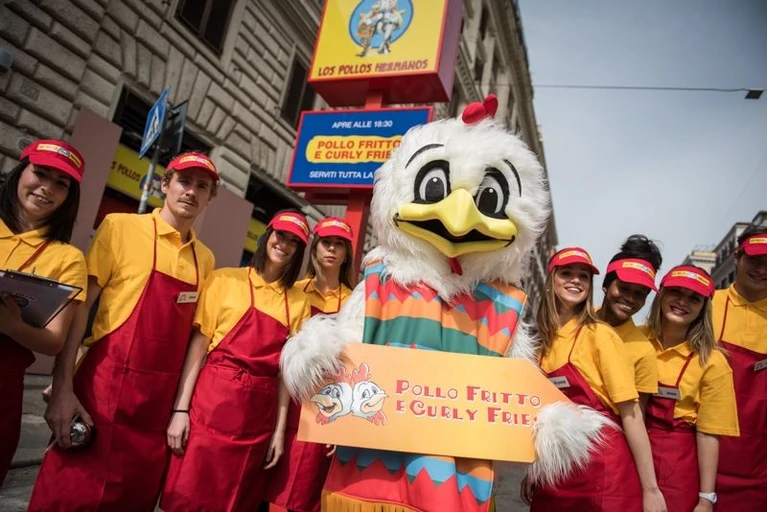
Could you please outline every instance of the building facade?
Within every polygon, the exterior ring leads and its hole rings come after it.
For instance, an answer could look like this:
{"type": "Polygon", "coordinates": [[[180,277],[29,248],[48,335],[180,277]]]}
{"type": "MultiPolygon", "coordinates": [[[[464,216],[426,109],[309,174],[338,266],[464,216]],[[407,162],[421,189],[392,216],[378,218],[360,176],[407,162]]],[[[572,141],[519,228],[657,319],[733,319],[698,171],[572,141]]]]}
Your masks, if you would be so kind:
{"type": "Polygon", "coordinates": [[[715,264],[712,270],[711,274],[718,289],[723,289],[728,287],[735,281],[736,271],[734,254],[738,246],[737,239],[743,232],[748,227],[753,225],[758,226],[767,226],[767,210],[762,210],[755,215],[751,222],[737,222],[728,232],[716,246],[715,251],[715,264]]]}
{"type": "MultiPolygon", "coordinates": [[[[259,229],[279,208],[297,207],[316,220],[324,215],[344,215],[344,206],[314,206],[285,186],[300,111],[327,107],[306,82],[322,8],[322,0],[7,0],[0,7],[0,48],[14,57],[10,69],[0,75],[0,170],[7,172],[13,167],[23,147],[35,138],[69,138],[79,111],[84,107],[123,128],[113,168],[129,168],[136,157],[148,111],[165,86],[170,86],[170,103],[176,107],[186,101],[187,116],[182,149],[198,149],[211,155],[219,169],[226,188],[253,204],[252,227],[244,244],[244,261],[259,229]]],[[[499,97],[498,119],[520,134],[545,165],[543,145],[534,114],[528,64],[517,4],[506,0],[464,0],[464,22],[452,101],[435,106],[437,117],[456,116],[467,104],[493,92],[499,97]]],[[[553,217],[547,234],[531,256],[525,287],[534,299],[542,291],[546,260],[557,239],[553,217]]],[[[112,211],[136,211],[137,195],[108,180],[97,219],[112,211]]],[[[120,179],[134,176],[136,192],[141,172],[125,171],[120,179]]],[[[375,242],[369,229],[366,250],[375,242]]],[[[169,155],[161,155],[160,163],[167,162],[169,155]]]]}
{"type": "Polygon", "coordinates": [[[681,265],[690,265],[700,267],[710,274],[711,274],[716,263],[716,253],[712,251],[713,247],[701,247],[693,249],[689,255],[687,255],[681,265]]]}

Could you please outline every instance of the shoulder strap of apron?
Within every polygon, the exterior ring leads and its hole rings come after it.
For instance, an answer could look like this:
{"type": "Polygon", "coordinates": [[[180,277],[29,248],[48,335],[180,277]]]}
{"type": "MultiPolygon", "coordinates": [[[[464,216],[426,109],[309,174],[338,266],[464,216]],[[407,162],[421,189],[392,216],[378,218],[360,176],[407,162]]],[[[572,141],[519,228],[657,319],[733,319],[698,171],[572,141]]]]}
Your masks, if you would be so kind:
{"type": "Polygon", "coordinates": [[[573,352],[583,326],[581,324],[577,330],[575,334],[574,340],[569,353],[568,356],[568,363],[572,362],[571,361],[571,356],[573,352]]]}
{"type": "Polygon", "coordinates": [[[254,297],[253,284],[251,278],[252,267],[248,267],[247,279],[248,283],[248,287],[250,295],[250,305],[251,309],[255,308],[254,297]]]}
{"type": "Polygon", "coordinates": [[[727,316],[729,307],[731,300],[730,302],[729,291],[727,297],[723,316],[721,330],[717,341],[720,342],[723,340],[723,337],[725,330],[727,320],[727,316]]]}
{"type": "Polygon", "coordinates": [[[39,255],[51,244],[51,239],[47,239],[43,242],[39,246],[29,258],[19,266],[18,271],[20,272],[24,270],[28,266],[36,260],[39,255]]]}
{"type": "MultiPolygon", "coordinates": [[[[157,258],[157,238],[158,240],[157,231],[156,220],[153,216],[153,257],[152,270],[156,270],[157,258]]],[[[199,266],[198,261],[196,255],[195,245],[194,240],[191,245],[192,250],[196,276],[195,279],[195,288],[199,287],[199,266]]]]}
{"type": "Polygon", "coordinates": [[[685,362],[682,368],[675,384],[675,388],[677,388],[678,389],[684,374],[692,359],[695,354],[695,352],[691,352],[687,357],[685,362]]]}

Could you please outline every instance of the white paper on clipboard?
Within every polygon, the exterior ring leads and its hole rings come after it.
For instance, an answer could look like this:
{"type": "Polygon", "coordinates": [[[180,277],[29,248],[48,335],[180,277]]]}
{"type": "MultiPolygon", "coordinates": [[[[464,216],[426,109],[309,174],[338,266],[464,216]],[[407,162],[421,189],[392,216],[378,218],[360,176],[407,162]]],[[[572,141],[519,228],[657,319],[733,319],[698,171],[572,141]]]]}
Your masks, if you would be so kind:
{"type": "Polygon", "coordinates": [[[44,327],[81,292],[82,288],[63,284],[53,280],[30,274],[8,270],[0,270],[0,293],[9,293],[20,307],[23,320],[34,327],[44,327]]]}

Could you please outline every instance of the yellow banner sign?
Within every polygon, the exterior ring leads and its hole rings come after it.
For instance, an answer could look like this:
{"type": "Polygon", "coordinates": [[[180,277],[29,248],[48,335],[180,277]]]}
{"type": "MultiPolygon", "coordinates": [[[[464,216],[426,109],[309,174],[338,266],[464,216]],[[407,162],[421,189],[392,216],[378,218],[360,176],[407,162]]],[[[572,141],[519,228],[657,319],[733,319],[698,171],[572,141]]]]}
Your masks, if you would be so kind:
{"type": "Polygon", "coordinates": [[[392,150],[400,145],[402,136],[398,135],[391,137],[384,137],[372,136],[315,136],[309,142],[306,149],[306,161],[313,163],[348,163],[353,164],[371,162],[384,162],[389,159],[392,150]]]}
{"type": "Polygon", "coordinates": [[[436,71],[438,63],[443,23],[447,2],[443,0],[429,0],[428,4],[414,10],[413,0],[326,0],[324,13],[309,79],[314,80],[336,80],[340,78],[366,78],[378,76],[416,74],[436,71]]]}
{"type": "Polygon", "coordinates": [[[532,431],[537,415],[545,405],[568,400],[533,364],[522,360],[370,345],[355,343],[345,349],[346,367],[303,404],[298,436],[303,441],[416,453],[508,461],[531,462],[535,459],[532,431]]]}
{"type": "MultiPolygon", "coordinates": [[[[112,167],[107,179],[107,186],[136,199],[140,199],[144,181],[148,172],[149,160],[139,158],[137,153],[128,147],[119,144],[112,163],[112,167]]],[[[147,203],[153,207],[161,207],[164,200],[161,190],[161,180],[166,168],[158,164],[155,169],[150,196],[147,203]]]]}
{"type": "Polygon", "coordinates": [[[245,245],[244,249],[254,254],[257,248],[257,243],[258,239],[266,230],[266,225],[259,221],[255,219],[251,218],[248,226],[248,230],[246,236],[245,245]]]}

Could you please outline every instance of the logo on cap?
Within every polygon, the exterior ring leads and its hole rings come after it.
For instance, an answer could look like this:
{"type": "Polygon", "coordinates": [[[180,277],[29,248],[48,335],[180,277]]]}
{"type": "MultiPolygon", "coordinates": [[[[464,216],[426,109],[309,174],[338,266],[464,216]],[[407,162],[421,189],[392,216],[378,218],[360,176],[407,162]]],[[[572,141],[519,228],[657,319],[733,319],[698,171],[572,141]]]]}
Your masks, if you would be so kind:
{"type": "Polygon", "coordinates": [[[180,158],[177,164],[182,164],[193,161],[194,162],[199,163],[205,166],[211,170],[215,172],[215,168],[210,160],[196,155],[188,155],[180,158]]]}
{"type": "Polygon", "coordinates": [[[329,220],[321,223],[320,226],[321,228],[332,227],[338,227],[350,233],[351,233],[351,229],[347,224],[337,220],[329,220]]]}
{"type": "Polygon", "coordinates": [[[67,158],[73,162],[78,169],[82,166],[82,160],[76,155],[71,151],[63,147],[53,144],[39,144],[34,150],[41,151],[45,151],[57,153],[67,158]]]}
{"type": "Polygon", "coordinates": [[[691,271],[681,270],[676,270],[671,272],[671,277],[682,277],[696,280],[708,288],[710,286],[710,282],[707,278],[700,274],[691,271]]]}
{"type": "Polygon", "coordinates": [[[752,237],[748,239],[747,239],[745,243],[749,245],[756,245],[767,244],[767,237],[752,237]]]}
{"type": "Polygon", "coordinates": [[[304,233],[308,236],[309,232],[309,229],[305,222],[297,217],[290,215],[281,215],[276,219],[279,221],[284,221],[293,223],[299,226],[304,233]]]}
{"type": "Polygon", "coordinates": [[[653,269],[643,264],[638,262],[624,261],[621,266],[621,268],[632,269],[638,270],[648,275],[655,280],[655,273],[653,269]]]}
{"type": "Polygon", "coordinates": [[[589,256],[589,255],[584,252],[576,250],[571,250],[563,253],[559,255],[558,259],[561,260],[566,258],[575,256],[583,258],[590,262],[591,260],[589,256]]]}

